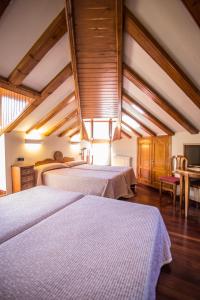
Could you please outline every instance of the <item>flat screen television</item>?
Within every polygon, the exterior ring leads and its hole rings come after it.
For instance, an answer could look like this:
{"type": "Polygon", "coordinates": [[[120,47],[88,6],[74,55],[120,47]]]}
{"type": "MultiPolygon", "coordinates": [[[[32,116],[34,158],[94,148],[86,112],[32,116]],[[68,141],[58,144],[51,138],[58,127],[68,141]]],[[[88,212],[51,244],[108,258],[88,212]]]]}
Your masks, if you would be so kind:
{"type": "Polygon", "coordinates": [[[184,155],[188,160],[188,166],[196,167],[200,167],[200,144],[198,145],[184,145],[184,155]]]}

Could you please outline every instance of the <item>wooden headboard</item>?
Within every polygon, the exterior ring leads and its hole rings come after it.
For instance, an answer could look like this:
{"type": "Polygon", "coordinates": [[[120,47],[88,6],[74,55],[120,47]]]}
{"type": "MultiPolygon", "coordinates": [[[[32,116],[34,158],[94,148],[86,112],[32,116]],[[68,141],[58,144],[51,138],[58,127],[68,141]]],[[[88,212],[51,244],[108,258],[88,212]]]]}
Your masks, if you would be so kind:
{"type": "Polygon", "coordinates": [[[53,163],[57,163],[59,162],[53,159],[48,158],[46,159],[45,159],[41,161],[36,162],[35,165],[35,166],[39,166],[45,164],[53,163]]]}
{"type": "Polygon", "coordinates": [[[45,159],[41,161],[36,162],[35,165],[36,166],[38,166],[51,163],[59,163],[72,161],[76,160],[72,157],[63,157],[63,161],[61,161],[63,162],[59,161],[49,158],[45,159]]]}

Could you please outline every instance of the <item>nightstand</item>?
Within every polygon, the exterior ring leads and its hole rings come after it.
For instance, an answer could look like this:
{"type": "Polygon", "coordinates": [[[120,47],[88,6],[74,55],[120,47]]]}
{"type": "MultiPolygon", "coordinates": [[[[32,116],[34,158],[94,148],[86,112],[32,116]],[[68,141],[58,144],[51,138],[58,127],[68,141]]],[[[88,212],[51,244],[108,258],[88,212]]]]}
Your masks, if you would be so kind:
{"type": "Polygon", "coordinates": [[[13,193],[17,192],[34,187],[35,185],[35,180],[34,165],[16,164],[11,167],[12,169],[12,189],[13,193]]]}

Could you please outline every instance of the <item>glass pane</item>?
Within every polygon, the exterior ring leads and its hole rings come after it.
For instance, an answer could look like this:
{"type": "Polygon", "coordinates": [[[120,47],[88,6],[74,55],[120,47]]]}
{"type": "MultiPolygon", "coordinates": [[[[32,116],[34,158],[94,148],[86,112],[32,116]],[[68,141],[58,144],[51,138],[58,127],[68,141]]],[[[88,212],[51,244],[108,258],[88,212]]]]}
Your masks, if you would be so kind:
{"type": "Polygon", "coordinates": [[[0,123],[1,129],[5,128],[7,126],[15,120],[24,110],[32,101],[32,99],[28,97],[12,92],[2,88],[0,88],[0,123]]]}
{"type": "Polygon", "coordinates": [[[93,160],[93,164],[98,165],[108,165],[109,163],[110,147],[109,143],[96,143],[92,144],[92,150],[93,160]]]}
{"type": "Polygon", "coordinates": [[[109,123],[107,122],[94,122],[93,129],[93,138],[96,139],[109,139],[109,123]]]}

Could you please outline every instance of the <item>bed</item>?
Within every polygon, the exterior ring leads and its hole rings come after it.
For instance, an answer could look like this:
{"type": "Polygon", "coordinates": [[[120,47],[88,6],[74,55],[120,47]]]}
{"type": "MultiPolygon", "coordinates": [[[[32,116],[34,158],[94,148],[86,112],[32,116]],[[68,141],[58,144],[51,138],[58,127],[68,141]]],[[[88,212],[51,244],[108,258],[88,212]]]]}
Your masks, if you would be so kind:
{"type": "Polygon", "coordinates": [[[133,196],[133,193],[131,189],[123,172],[118,172],[90,169],[86,169],[76,168],[74,167],[81,164],[74,161],[73,165],[62,163],[54,163],[41,165],[35,168],[37,180],[37,184],[42,184],[46,185],[50,187],[57,188],[65,190],[100,196],[112,198],[116,198],[117,199],[121,197],[128,198],[133,196]]]}
{"type": "Polygon", "coordinates": [[[70,204],[84,196],[80,193],[68,192],[43,186],[39,186],[28,190],[6,196],[3,198],[1,198],[0,205],[0,244],[21,232],[27,229],[40,221],[70,204]]]}
{"type": "Polygon", "coordinates": [[[107,172],[112,172],[117,173],[124,176],[129,187],[130,186],[134,186],[136,183],[136,178],[132,167],[113,166],[107,166],[93,165],[81,162],[77,164],[76,163],[76,162],[71,161],[73,162],[66,162],[66,165],[71,167],[74,168],[84,170],[91,170],[107,172]]]}
{"type": "Polygon", "coordinates": [[[0,269],[5,271],[0,273],[0,299],[61,299],[79,299],[84,300],[93,299],[98,300],[107,299],[111,300],[132,299],[138,300],[149,299],[155,299],[155,289],[161,267],[171,261],[170,240],[161,216],[157,208],[108,199],[96,196],[85,196],[67,206],[0,245],[0,269]]]}

